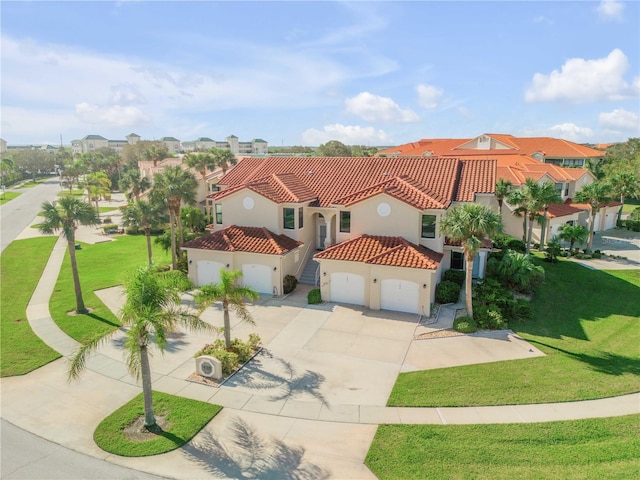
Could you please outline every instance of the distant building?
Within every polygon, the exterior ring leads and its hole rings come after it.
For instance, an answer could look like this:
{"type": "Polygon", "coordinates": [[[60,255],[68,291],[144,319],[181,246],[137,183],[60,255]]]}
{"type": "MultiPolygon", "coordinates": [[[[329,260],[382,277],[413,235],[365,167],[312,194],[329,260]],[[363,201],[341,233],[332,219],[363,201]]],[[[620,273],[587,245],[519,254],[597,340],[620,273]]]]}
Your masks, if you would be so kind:
{"type": "Polygon", "coordinates": [[[247,142],[240,142],[237,136],[231,135],[226,137],[226,141],[216,141],[208,137],[200,137],[195,140],[182,142],[183,151],[187,152],[208,150],[214,148],[225,150],[229,150],[236,155],[263,155],[267,153],[268,149],[268,143],[264,140],[258,138],[247,142]]]}
{"type": "Polygon", "coordinates": [[[174,137],[163,137],[159,140],[166,145],[169,154],[176,154],[182,151],[181,141],[174,137]]]}

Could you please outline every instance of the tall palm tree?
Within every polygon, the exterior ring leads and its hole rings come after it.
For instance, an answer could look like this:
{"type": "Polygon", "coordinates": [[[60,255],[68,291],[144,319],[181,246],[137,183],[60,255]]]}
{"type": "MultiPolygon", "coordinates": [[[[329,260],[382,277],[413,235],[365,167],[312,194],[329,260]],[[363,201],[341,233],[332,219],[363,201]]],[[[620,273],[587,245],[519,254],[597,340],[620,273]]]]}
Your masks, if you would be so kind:
{"type": "Polygon", "coordinates": [[[224,150],[215,148],[211,148],[210,151],[214,158],[216,166],[221,168],[223,172],[223,175],[225,175],[228,169],[232,166],[237,165],[237,160],[234,154],[229,150],[224,150]]]}
{"type": "Polygon", "coordinates": [[[84,183],[84,187],[87,191],[87,196],[89,200],[95,202],[97,215],[98,219],[100,219],[99,210],[99,200],[102,198],[110,197],[111,189],[111,181],[105,172],[98,171],[100,172],[91,173],[86,176],[84,183]]]}
{"type": "Polygon", "coordinates": [[[143,230],[145,232],[148,254],[148,261],[151,266],[152,262],[151,230],[162,226],[168,221],[167,214],[167,206],[155,199],[145,200],[136,199],[135,203],[130,203],[124,208],[122,217],[124,226],[143,230]]]}
{"type": "Polygon", "coordinates": [[[254,301],[258,299],[259,295],[256,291],[249,287],[237,285],[236,282],[242,275],[241,271],[222,269],[220,271],[220,282],[215,284],[210,284],[202,286],[194,297],[197,307],[202,311],[217,301],[222,301],[224,320],[224,332],[226,349],[231,346],[231,328],[229,311],[231,310],[242,320],[252,324],[254,323],[245,303],[245,298],[254,301]]]}
{"type": "Polygon", "coordinates": [[[485,239],[490,238],[502,232],[502,222],[500,214],[481,204],[471,203],[458,206],[450,210],[441,218],[440,227],[443,234],[452,241],[461,243],[466,263],[465,294],[465,300],[467,315],[473,317],[472,300],[472,272],[474,259],[485,239]]]}
{"type": "Polygon", "coordinates": [[[540,251],[544,250],[545,244],[548,221],[548,210],[551,204],[562,204],[562,200],[555,185],[549,181],[543,183],[538,192],[538,197],[543,213],[543,220],[541,225],[540,246],[540,251]]]}
{"type": "Polygon", "coordinates": [[[154,177],[154,184],[155,194],[159,195],[166,198],[170,216],[171,239],[172,249],[172,266],[174,270],[177,269],[177,252],[175,234],[175,229],[177,225],[180,238],[180,244],[183,244],[183,235],[180,214],[181,204],[195,205],[196,199],[197,182],[191,172],[184,170],[178,166],[170,166],[154,177]]]}
{"type": "Polygon", "coordinates": [[[617,222],[621,221],[622,214],[625,202],[625,198],[634,197],[638,197],[640,194],[640,181],[634,173],[623,172],[613,175],[610,180],[610,183],[612,187],[612,193],[620,198],[621,206],[618,212],[617,222]]]}
{"type": "Polygon", "coordinates": [[[39,225],[39,229],[42,233],[50,234],[60,230],[67,240],[69,254],[70,258],[75,291],[76,303],[76,312],[80,314],[84,314],[88,312],[85,306],[82,294],[78,271],[77,267],[75,245],[75,233],[79,225],[95,225],[98,221],[96,212],[90,204],[75,197],[68,196],[59,198],[57,205],[55,202],[44,202],[42,205],[42,214],[45,220],[39,225]]]}
{"type": "Polygon", "coordinates": [[[509,203],[515,206],[514,214],[518,216],[523,216],[523,240],[526,245],[526,253],[530,253],[530,248],[533,230],[533,223],[537,217],[542,205],[540,201],[540,191],[541,187],[531,178],[527,178],[524,185],[510,193],[507,199],[509,203]]]}
{"type": "MultiPolygon", "coordinates": [[[[167,334],[175,330],[176,326],[181,325],[192,331],[215,331],[214,327],[201,320],[199,316],[181,305],[180,292],[171,276],[156,274],[151,266],[138,268],[125,284],[126,292],[126,301],[121,311],[120,318],[126,330],[124,348],[128,370],[137,379],[142,381],[144,404],[144,427],[149,428],[156,424],[152,400],[152,383],[148,348],[153,341],[160,351],[164,351],[167,344],[167,334]]],[[[87,356],[120,330],[115,330],[95,337],[78,348],[72,357],[68,373],[69,380],[77,378],[85,367],[87,356]]]]}
{"type": "Polygon", "coordinates": [[[590,205],[591,209],[591,216],[587,249],[592,249],[593,236],[595,224],[595,218],[601,208],[611,200],[611,186],[603,181],[595,181],[593,182],[582,187],[582,188],[575,196],[575,201],[579,203],[586,203],[590,205]]]}
{"type": "Polygon", "coordinates": [[[205,195],[207,194],[207,184],[206,177],[207,171],[215,169],[217,165],[216,159],[211,152],[192,152],[185,156],[186,163],[189,167],[193,168],[201,174],[205,195]]]}
{"type": "Polygon", "coordinates": [[[502,211],[502,206],[505,199],[507,199],[513,188],[512,183],[508,180],[502,179],[502,178],[497,181],[495,188],[495,194],[499,207],[500,214],[502,211]]]}
{"type": "Polygon", "coordinates": [[[138,199],[143,193],[151,187],[151,181],[145,176],[141,176],[141,171],[137,169],[133,169],[126,172],[120,179],[119,185],[122,190],[126,192],[127,199],[130,201],[134,199],[138,199]]]}
{"type": "Polygon", "coordinates": [[[565,224],[559,228],[559,233],[557,237],[562,240],[569,242],[570,246],[569,248],[570,252],[573,252],[573,247],[575,242],[582,244],[588,238],[589,232],[584,226],[580,225],[575,225],[565,224]]]}

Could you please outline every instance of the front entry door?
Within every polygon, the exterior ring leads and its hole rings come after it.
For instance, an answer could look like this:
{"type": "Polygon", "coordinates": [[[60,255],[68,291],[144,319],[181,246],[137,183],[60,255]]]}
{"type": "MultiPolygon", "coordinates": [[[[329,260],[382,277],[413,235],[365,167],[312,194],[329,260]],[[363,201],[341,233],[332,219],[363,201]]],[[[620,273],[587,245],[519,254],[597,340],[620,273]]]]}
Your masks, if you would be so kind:
{"type": "Polygon", "coordinates": [[[318,245],[318,249],[323,250],[325,249],[325,242],[327,230],[326,222],[325,224],[324,222],[319,224],[319,234],[318,245]]]}

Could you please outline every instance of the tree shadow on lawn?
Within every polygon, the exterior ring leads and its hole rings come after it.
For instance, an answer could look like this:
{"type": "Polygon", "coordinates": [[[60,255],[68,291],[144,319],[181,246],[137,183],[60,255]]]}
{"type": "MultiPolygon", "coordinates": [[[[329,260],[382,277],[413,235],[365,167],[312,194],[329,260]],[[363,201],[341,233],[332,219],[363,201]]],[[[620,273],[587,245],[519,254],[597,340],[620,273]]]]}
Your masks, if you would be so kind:
{"type": "Polygon", "coordinates": [[[311,480],[318,480],[330,478],[330,472],[319,466],[304,460],[305,450],[302,446],[291,446],[275,438],[265,439],[250,425],[241,418],[235,418],[228,428],[227,435],[223,438],[228,439],[227,446],[207,430],[201,432],[198,439],[190,443],[183,448],[183,452],[186,457],[203,467],[206,471],[218,477],[236,479],[311,480]]]}
{"type": "MultiPolygon", "coordinates": [[[[572,262],[563,260],[553,265],[536,258],[536,263],[543,266],[545,270],[545,280],[538,290],[531,303],[534,321],[514,321],[509,324],[516,333],[560,339],[566,337],[584,340],[590,340],[583,327],[582,321],[600,321],[614,315],[636,318],[640,317],[640,287],[622,278],[617,277],[605,271],[591,270],[572,262]]],[[[639,280],[640,285],[640,270],[636,270],[639,280]]]]}
{"type": "Polygon", "coordinates": [[[90,312],[90,313],[85,314],[86,316],[105,324],[110,326],[117,327],[121,327],[121,324],[117,323],[114,322],[106,318],[90,312]]]}
{"type": "Polygon", "coordinates": [[[535,340],[527,340],[531,343],[540,345],[563,353],[581,362],[588,364],[595,372],[611,375],[618,376],[626,374],[640,375],[640,359],[616,354],[609,352],[603,352],[599,355],[592,355],[576,353],[551,345],[535,340]]]}

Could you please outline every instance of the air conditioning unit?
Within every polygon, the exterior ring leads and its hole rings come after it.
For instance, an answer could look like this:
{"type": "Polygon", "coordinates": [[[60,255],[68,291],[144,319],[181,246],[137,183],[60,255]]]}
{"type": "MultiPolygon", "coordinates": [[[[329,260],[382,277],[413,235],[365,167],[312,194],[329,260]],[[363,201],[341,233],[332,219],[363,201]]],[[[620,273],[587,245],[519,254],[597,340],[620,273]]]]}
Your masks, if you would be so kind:
{"type": "Polygon", "coordinates": [[[222,365],[219,359],[211,356],[204,355],[202,356],[196,357],[196,371],[199,375],[210,378],[217,379],[222,379],[222,365]]]}

